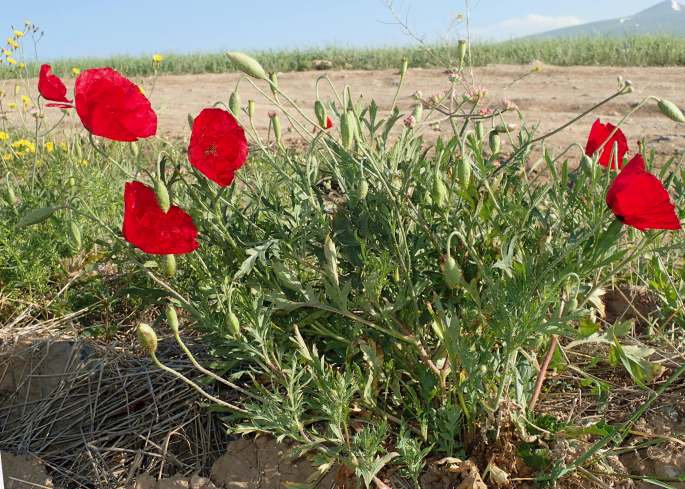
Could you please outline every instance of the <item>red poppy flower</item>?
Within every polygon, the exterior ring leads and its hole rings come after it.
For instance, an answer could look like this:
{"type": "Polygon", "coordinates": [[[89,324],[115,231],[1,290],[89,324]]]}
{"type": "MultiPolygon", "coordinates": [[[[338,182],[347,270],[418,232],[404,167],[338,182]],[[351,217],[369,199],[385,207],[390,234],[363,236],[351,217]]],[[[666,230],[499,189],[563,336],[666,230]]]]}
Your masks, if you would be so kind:
{"type": "Polygon", "coordinates": [[[72,107],[72,101],[66,98],[67,88],[60,78],[52,73],[51,65],[43,64],[40,69],[38,84],[38,89],[41,96],[46,100],[59,103],[51,103],[45,104],[49,107],[70,108],[72,107]]]}
{"type": "Polygon", "coordinates": [[[645,164],[641,155],[637,153],[623,169],[613,182],[606,196],[606,203],[613,212],[623,223],[644,231],[648,229],[664,229],[677,230],[682,227],[668,193],[658,178],[645,170],[645,164]]]}
{"type": "Polygon", "coordinates": [[[76,110],[84,126],[93,134],[117,141],[129,142],[155,135],[157,130],[157,117],[148,100],[142,93],[139,87],[116,71],[110,68],[97,68],[83,71],[76,80],[75,87],[75,102],[76,110]]]}
{"type": "Polygon", "coordinates": [[[154,254],[183,254],[192,252],[199,247],[196,239],[198,233],[191,216],[180,208],[172,205],[167,213],[161,209],[154,190],[140,182],[135,181],[125,183],[124,202],[124,214],[122,231],[125,239],[134,246],[147,253],[154,254]]]}
{"type": "Polygon", "coordinates": [[[229,112],[218,108],[202,109],[200,114],[194,119],[188,151],[188,158],[190,163],[209,179],[222,186],[230,185],[234,178],[234,174],[246,161],[248,154],[248,145],[243,129],[229,112]]]}
{"type": "MultiPolygon", "coordinates": [[[[623,132],[611,123],[602,124],[599,118],[593,123],[586,146],[585,155],[592,156],[602,147],[599,158],[598,163],[605,167],[609,166],[615,143],[617,147],[617,157],[619,170],[623,165],[623,160],[625,155],[629,150],[626,137],[623,132]],[[610,136],[615,129],[617,130],[610,138],[610,136]]],[[[616,163],[614,162],[611,168],[616,168],[616,163]]]]}
{"type": "Polygon", "coordinates": [[[329,115],[328,117],[327,115],[326,120],[326,129],[331,129],[333,126],[334,125],[332,120],[329,115]]]}

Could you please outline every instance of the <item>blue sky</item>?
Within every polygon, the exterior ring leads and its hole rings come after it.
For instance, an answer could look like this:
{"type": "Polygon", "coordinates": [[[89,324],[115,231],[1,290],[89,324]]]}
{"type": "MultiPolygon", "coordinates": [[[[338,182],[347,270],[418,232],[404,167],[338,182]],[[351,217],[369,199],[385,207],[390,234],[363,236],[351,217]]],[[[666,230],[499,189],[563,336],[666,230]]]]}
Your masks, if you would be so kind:
{"type": "MultiPolygon", "coordinates": [[[[77,0],[25,0],[5,2],[0,15],[0,28],[9,33],[10,24],[20,25],[29,18],[46,32],[39,46],[39,56],[43,59],[120,54],[140,54],[158,52],[184,52],[317,47],[330,45],[365,46],[407,45],[413,42],[394,21],[385,0],[77,0]]],[[[470,0],[471,32],[477,38],[499,40],[584,22],[633,14],[654,4],[658,0],[470,0]]],[[[436,40],[463,35],[463,23],[455,26],[454,18],[465,11],[464,0],[394,0],[394,10],[408,22],[413,31],[427,40],[436,40]]]]}

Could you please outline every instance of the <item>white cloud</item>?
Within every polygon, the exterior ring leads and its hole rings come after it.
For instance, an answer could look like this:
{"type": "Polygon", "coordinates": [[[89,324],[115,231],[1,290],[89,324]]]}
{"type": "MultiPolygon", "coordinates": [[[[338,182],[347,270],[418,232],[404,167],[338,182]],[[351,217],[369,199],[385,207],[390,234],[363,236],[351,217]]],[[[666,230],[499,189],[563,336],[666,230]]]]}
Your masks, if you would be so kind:
{"type": "Polygon", "coordinates": [[[550,30],[582,24],[584,22],[581,18],[574,16],[547,16],[536,14],[529,14],[522,17],[516,17],[507,19],[488,26],[478,26],[473,29],[473,36],[480,39],[505,39],[539,33],[550,30]]]}

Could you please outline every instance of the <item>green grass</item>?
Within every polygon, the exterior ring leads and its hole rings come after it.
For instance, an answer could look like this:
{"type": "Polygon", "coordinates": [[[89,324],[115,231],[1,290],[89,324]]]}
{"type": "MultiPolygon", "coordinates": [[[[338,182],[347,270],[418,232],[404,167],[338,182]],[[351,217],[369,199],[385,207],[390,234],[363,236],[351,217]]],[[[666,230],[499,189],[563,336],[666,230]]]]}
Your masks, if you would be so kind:
{"type": "MultiPolygon", "coordinates": [[[[662,36],[650,36],[624,39],[599,38],[542,40],[517,40],[499,43],[483,43],[474,45],[472,52],[472,65],[479,66],[496,63],[505,64],[526,64],[536,60],[555,65],[676,66],[685,65],[685,38],[662,36]]],[[[318,49],[264,51],[252,53],[268,71],[282,72],[312,70],[315,60],[326,60],[332,62],[332,69],[359,69],[364,70],[397,68],[404,57],[408,58],[411,66],[417,68],[435,68],[453,64],[456,57],[456,45],[441,44],[426,47],[344,48],[331,47],[318,49]]],[[[155,70],[150,56],[115,56],[104,58],[59,59],[52,62],[55,72],[62,75],[69,74],[74,66],[80,69],[98,66],[110,66],[130,76],[144,76],[154,74],[155,70]]],[[[235,70],[224,54],[220,53],[167,54],[159,69],[160,74],[189,74],[230,72],[235,70]]],[[[16,70],[9,70],[5,64],[0,70],[0,78],[16,77],[16,70]]],[[[29,73],[36,75],[38,64],[28,64],[29,73]]]]}

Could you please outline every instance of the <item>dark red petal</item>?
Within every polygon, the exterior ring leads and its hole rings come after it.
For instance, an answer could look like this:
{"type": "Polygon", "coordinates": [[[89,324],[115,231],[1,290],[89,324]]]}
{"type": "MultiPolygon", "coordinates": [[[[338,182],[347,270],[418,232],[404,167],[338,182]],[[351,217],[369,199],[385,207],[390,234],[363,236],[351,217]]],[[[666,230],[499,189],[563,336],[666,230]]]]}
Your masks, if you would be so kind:
{"type": "Polygon", "coordinates": [[[188,158],[190,163],[209,179],[222,186],[230,185],[233,181],[235,172],[245,163],[248,155],[248,144],[243,130],[235,118],[227,111],[216,108],[209,108],[204,110],[194,119],[188,152],[188,158]]]}
{"type": "Polygon", "coordinates": [[[326,129],[331,129],[333,126],[333,122],[329,115],[328,117],[327,115],[326,122],[326,129]]]}
{"type": "Polygon", "coordinates": [[[608,191],[606,197],[606,202],[614,214],[626,224],[641,230],[654,229],[665,229],[676,230],[682,228],[668,193],[658,178],[645,170],[645,165],[642,157],[639,153],[629,162],[615,179],[608,191]]]}
{"type": "Polygon", "coordinates": [[[192,252],[199,246],[197,242],[197,230],[190,216],[177,206],[172,206],[167,213],[163,212],[158,203],[154,190],[140,182],[127,182],[125,186],[124,199],[124,216],[122,230],[124,237],[128,242],[147,253],[154,254],[183,254],[192,252]]]}
{"type": "MultiPolygon", "coordinates": [[[[38,84],[38,90],[42,97],[50,101],[71,104],[71,100],[67,99],[66,96],[67,89],[61,79],[52,73],[51,66],[47,64],[43,64],[40,69],[38,84]]],[[[47,104],[47,106],[52,107],[58,106],[60,105],[47,104]]]]}
{"type": "MultiPolygon", "coordinates": [[[[598,163],[604,167],[608,167],[610,163],[615,144],[617,148],[618,167],[620,169],[623,165],[625,155],[629,150],[627,140],[625,134],[619,129],[611,123],[602,124],[599,118],[593,124],[589,135],[585,150],[585,155],[592,156],[601,148],[599,156],[598,163]],[[617,130],[610,138],[610,135],[615,129],[617,130]]],[[[616,163],[614,162],[611,167],[616,168],[616,163]]]]}
{"type": "Polygon", "coordinates": [[[118,141],[133,141],[155,135],[157,130],[157,117],[150,104],[149,100],[143,95],[138,86],[111,68],[99,68],[86,70],[80,74],[76,81],[75,92],[75,100],[76,110],[83,124],[92,134],[118,141]]]}

